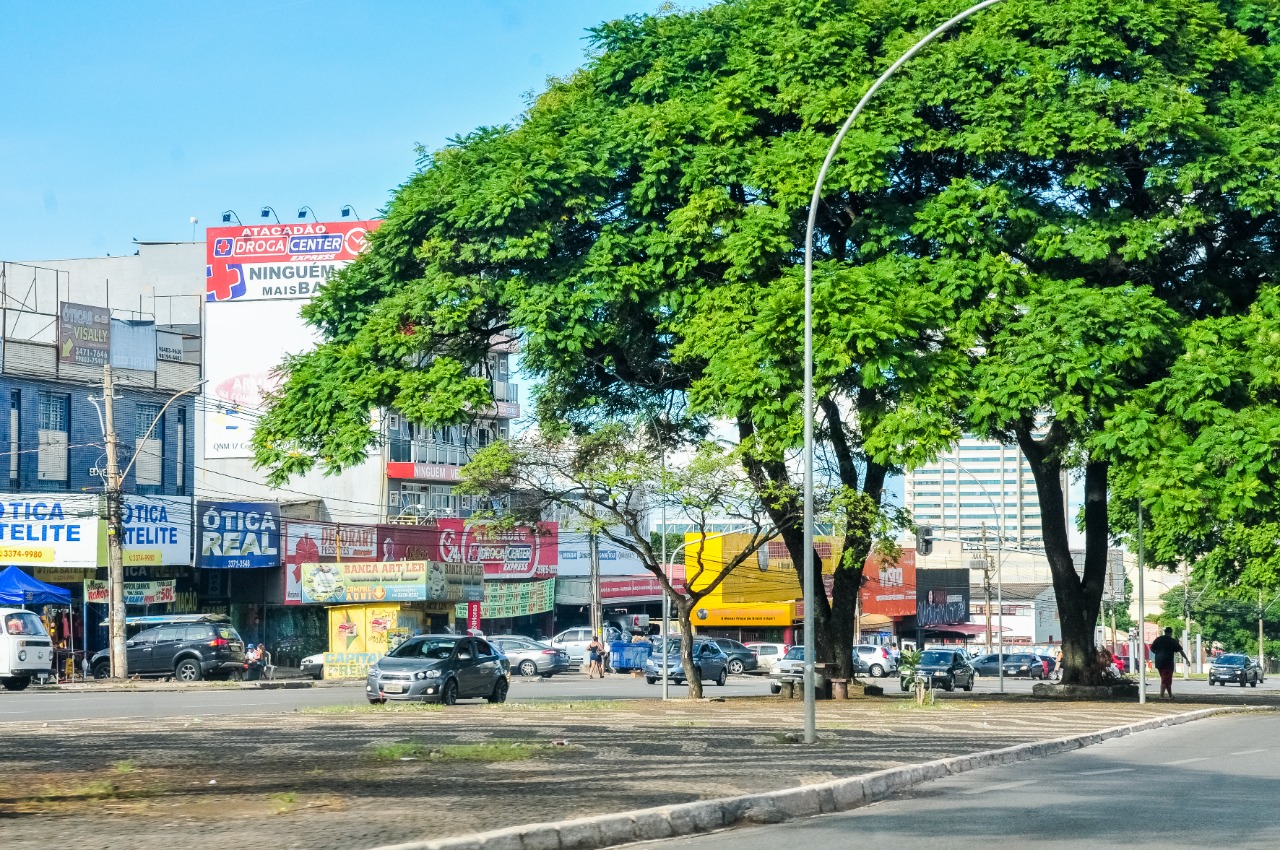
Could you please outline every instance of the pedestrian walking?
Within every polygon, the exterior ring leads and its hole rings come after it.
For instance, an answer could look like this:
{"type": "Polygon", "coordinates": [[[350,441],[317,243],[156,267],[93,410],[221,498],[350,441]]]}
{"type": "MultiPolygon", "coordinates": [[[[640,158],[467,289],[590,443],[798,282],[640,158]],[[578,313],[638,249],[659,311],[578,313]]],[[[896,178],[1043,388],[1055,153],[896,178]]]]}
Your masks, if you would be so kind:
{"type": "Polygon", "coordinates": [[[1055,679],[1059,681],[1062,679],[1063,667],[1063,653],[1061,648],[1059,648],[1056,653],[1055,658],[1055,679]]]}
{"type": "Polygon", "coordinates": [[[602,664],[604,647],[598,635],[593,635],[591,642],[587,645],[588,667],[589,678],[594,678],[597,674],[603,679],[603,666],[602,664]]]}
{"type": "Polygon", "coordinates": [[[1164,634],[1156,638],[1152,643],[1150,647],[1153,663],[1160,676],[1160,693],[1159,698],[1173,700],[1172,687],[1172,680],[1177,655],[1181,655],[1189,665],[1189,658],[1179,643],[1173,636],[1173,628],[1164,629],[1164,634]]]}

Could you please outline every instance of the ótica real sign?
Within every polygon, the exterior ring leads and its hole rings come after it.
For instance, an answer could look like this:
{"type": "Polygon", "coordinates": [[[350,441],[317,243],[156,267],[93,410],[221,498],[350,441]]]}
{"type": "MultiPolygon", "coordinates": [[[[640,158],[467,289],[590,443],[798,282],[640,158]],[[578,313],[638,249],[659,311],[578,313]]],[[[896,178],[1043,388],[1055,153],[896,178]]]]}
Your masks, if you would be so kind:
{"type": "Polygon", "coordinates": [[[276,567],[281,564],[279,505],[275,503],[198,501],[196,513],[197,539],[196,567],[220,569],[276,567]]]}

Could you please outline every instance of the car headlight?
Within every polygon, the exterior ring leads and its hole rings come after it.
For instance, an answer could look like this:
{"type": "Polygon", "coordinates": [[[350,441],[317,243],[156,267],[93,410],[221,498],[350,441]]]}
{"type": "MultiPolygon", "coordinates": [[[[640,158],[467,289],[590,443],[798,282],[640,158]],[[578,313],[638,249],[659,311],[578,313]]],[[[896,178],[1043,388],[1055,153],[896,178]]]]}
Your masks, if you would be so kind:
{"type": "Polygon", "coordinates": [[[439,669],[430,669],[425,671],[420,671],[415,674],[415,678],[424,679],[432,679],[437,678],[441,675],[439,669]]]}
{"type": "Polygon", "coordinates": [[[18,659],[21,661],[25,661],[27,657],[27,653],[25,649],[18,652],[18,659]]]}

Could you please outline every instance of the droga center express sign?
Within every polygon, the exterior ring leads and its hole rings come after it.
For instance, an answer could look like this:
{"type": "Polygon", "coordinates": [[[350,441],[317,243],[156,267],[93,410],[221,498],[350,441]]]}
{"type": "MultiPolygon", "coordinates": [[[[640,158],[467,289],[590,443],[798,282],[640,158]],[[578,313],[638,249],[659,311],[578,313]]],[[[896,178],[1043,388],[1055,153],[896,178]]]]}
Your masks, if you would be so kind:
{"type": "Polygon", "coordinates": [[[99,520],[99,498],[95,495],[72,495],[53,497],[37,494],[0,494],[0,564],[25,566],[53,565],[91,569],[96,567],[99,520]]]}

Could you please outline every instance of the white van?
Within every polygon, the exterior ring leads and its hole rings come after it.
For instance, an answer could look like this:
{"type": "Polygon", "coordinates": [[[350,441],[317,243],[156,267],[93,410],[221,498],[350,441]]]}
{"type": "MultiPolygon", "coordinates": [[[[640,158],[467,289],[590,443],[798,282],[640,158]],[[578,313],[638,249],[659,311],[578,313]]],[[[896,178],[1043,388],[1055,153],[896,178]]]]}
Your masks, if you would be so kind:
{"type": "Polygon", "coordinates": [[[38,616],[33,612],[22,609],[0,608],[0,682],[6,690],[17,691],[25,689],[30,683],[33,676],[40,673],[48,673],[52,667],[53,652],[51,639],[38,616]]]}

